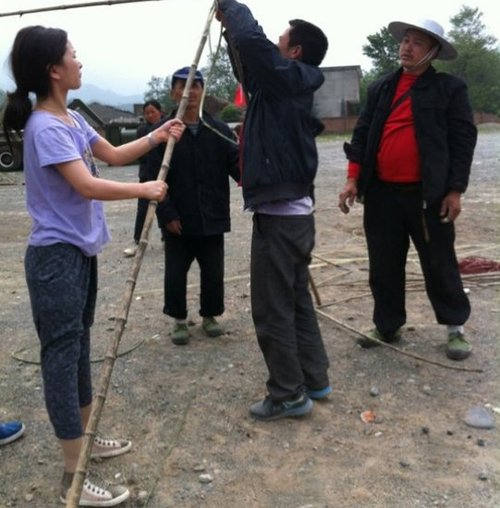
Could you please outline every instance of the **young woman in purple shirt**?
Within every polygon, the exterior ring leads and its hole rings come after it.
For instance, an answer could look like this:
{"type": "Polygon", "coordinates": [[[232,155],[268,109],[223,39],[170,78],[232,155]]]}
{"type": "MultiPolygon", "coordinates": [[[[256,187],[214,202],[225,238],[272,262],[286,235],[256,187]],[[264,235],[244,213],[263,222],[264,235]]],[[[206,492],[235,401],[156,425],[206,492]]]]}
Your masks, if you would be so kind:
{"type": "MultiPolygon", "coordinates": [[[[139,198],[162,201],[168,189],[164,182],[124,183],[100,178],[93,156],[112,165],[122,165],[138,158],[158,144],[167,141],[171,134],[177,140],[182,134],[185,126],[178,120],[173,120],[152,131],[148,136],[117,147],[113,146],[90,127],[81,115],[66,108],[67,91],[81,87],[81,64],[64,30],[30,25],[20,30],[16,36],[10,56],[10,62],[17,88],[13,93],[9,93],[3,119],[4,132],[24,130],[24,161],[27,207],[32,219],[32,227],[25,258],[25,269],[35,327],[41,344],[41,366],[47,411],[64,456],[64,468],[60,500],[65,503],[81,449],[84,430],[91,412],[92,394],[90,360],[90,328],[93,323],[97,289],[97,255],[110,239],[101,201],[139,198]],[[29,96],[30,91],[36,96],[34,108],[29,96]]],[[[129,497],[129,491],[123,486],[101,488],[87,479],[84,484],[80,506],[115,506],[129,497]]],[[[112,457],[127,452],[131,446],[131,441],[97,437],[92,452],[93,457],[112,457]]]]}

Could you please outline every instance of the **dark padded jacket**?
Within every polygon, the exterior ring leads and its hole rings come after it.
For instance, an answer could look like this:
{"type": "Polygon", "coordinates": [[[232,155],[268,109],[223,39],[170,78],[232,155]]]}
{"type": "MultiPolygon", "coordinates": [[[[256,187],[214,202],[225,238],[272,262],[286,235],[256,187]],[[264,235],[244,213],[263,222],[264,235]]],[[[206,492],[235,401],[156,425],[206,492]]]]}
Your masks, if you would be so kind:
{"type": "MultiPolygon", "coordinates": [[[[196,136],[187,128],[174,148],[166,181],[169,187],[166,199],[158,204],[156,213],[159,226],[164,229],[166,224],[175,219],[181,219],[182,235],[211,235],[220,234],[230,231],[230,198],[229,175],[238,183],[240,177],[239,168],[239,157],[237,145],[228,141],[200,122],[196,136]]],[[[203,118],[206,123],[229,138],[235,137],[227,124],[203,112],[203,118]]],[[[148,154],[148,164],[158,172],[162,162],[166,145],[162,144],[148,154]]],[[[176,117],[174,112],[170,118],[176,117]]]]}
{"type": "MultiPolygon", "coordinates": [[[[439,73],[431,66],[417,80],[413,86],[410,94],[417,142],[420,156],[423,193],[423,198],[428,205],[440,201],[451,189],[463,193],[467,188],[477,135],[477,130],[474,124],[472,111],[464,81],[445,73],[439,73]]],[[[362,201],[376,173],[377,154],[385,122],[390,111],[391,104],[402,69],[375,81],[368,89],[367,105],[361,113],[353,133],[351,143],[343,146],[348,159],[361,164],[361,171],[358,183],[358,196],[362,201]]]]}
{"type": "Polygon", "coordinates": [[[221,0],[218,5],[224,15],[227,34],[242,63],[244,87],[251,97],[246,113],[243,132],[243,158],[242,179],[243,195],[246,209],[260,204],[285,199],[296,199],[311,195],[313,182],[318,168],[318,156],[314,137],[317,121],[312,117],[313,94],[323,83],[324,77],[320,69],[294,60],[283,58],[275,44],[267,39],[263,31],[246,6],[234,0],[221,0]]]}

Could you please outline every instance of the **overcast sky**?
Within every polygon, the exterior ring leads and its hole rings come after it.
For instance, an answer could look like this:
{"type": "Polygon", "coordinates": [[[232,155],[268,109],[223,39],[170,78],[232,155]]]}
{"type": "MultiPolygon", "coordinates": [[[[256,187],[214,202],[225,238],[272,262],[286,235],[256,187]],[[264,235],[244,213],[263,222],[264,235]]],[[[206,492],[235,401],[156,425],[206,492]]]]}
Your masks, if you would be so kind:
{"type": "MultiPolygon", "coordinates": [[[[144,93],[151,76],[170,76],[178,67],[192,65],[213,0],[157,0],[148,2],[72,9],[10,17],[0,17],[0,89],[12,90],[13,86],[7,60],[15,35],[20,28],[34,24],[64,28],[67,32],[83,65],[83,82],[125,94],[144,93]]],[[[247,3],[269,38],[274,41],[288,26],[288,19],[301,18],[313,22],[324,30],[329,39],[330,48],[322,66],[357,65],[369,70],[370,62],[362,53],[362,46],[367,43],[366,37],[377,32],[391,21],[413,21],[420,18],[430,17],[441,23],[447,32],[450,27],[449,19],[458,13],[462,5],[480,9],[488,33],[500,40],[500,0],[423,0],[396,3],[392,0],[348,0],[341,2],[333,0],[248,0],[247,3]]],[[[12,12],[50,6],[70,5],[85,2],[85,0],[0,0],[0,13],[12,12]]],[[[213,44],[217,41],[220,25],[214,20],[211,31],[213,44]]],[[[206,66],[209,49],[208,43],[200,62],[200,67],[206,66]]]]}

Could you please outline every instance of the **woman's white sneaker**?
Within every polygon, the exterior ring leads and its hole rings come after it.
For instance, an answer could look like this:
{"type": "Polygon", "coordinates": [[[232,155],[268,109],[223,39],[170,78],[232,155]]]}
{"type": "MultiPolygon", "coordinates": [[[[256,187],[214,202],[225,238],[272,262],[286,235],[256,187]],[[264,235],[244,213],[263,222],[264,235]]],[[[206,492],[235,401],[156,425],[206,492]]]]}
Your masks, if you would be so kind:
{"type": "MultiPolygon", "coordinates": [[[[89,480],[85,478],[80,499],[79,506],[94,507],[111,507],[116,506],[129,498],[130,494],[129,490],[125,487],[121,485],[110,485],[105,488],[97,486],[89,480]]],[[[61,494],[60,501],[66,505],[69,489],[61,494]]]]}
{"type": "Polygon", "coordinates": [[[94,440],[93,447],[91,454],[91,458],[95,459],[98,458],[106,458],[115,457],[123,454],[129,451],[132,445],[131,441],[123,439],[104,438],[102,437],[96,436],[94,440]]]}

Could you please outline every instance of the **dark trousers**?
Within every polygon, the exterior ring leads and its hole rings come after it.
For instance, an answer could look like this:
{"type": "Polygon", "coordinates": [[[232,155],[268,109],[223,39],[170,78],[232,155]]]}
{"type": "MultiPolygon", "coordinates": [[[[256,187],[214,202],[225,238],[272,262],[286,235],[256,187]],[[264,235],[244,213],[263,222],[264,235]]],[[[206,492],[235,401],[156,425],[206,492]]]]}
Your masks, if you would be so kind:
{"type": "Polygon", "coordinates": [[[188,272],[193,260],[197,260],[200,270],[200,307],[199,314],[204,317],[216,316],[221,315],[224,311],[224,235],[196,236],[177,236],[165,233],[165,266],[164,289],[164,313],[176,319],[185,319],[187,315],[187,306],[186,297],[188,272]]]}
{"type": "Polygon", "coordinates": [[[264,357],[269,373],[267,387],[271,398],[276,401],[290,400],[296,397],[306,386],[313,389],[320,389],[329,385],[327,371],[329,364],[317,320],[309,288],[309,273],[308,269],[314,244],[315,232],[314,219],[312,215],[296,216],[276,216],[261,214],[254,214],[251,253],[251,291],[252,315],[259,345],[264,357]]]}
{"type": "Polygon", "coordinates": [[[45,401],[50,420],[59,439],[76,439],[83,435],[80,412],[80,408],[90,405],[92,398],[90,359],[90,328],[93,322],[96,302],[97,286],[97,257],[85,257],[78,248],[67,244],[56,244],[44,247],[28,247],[25,258],[25,269],[35,327],[41,344],[41,367],[44,385],[45,401]]]}
{"type": "Polygon", "coordinates": [[[141,198],[137,200],[137,207],[135,223],[134,230],[134,240],[137,245],[140,240],[141,235],[144,225],[148,209],[149,204],[149,200],[141,198]]]}
{"type": "Polygon", "coordinates": [[[393,333],[406,322],[405,298],[405,268],[411,239],[417,251],[425,281],[426,291],[438,323],[449,325],[464,325],[470,314],[470,303],[463,289],[454,247],[455,232],[453,223],[440,223],[440,202],[424,209],[420,190],[406,190],[402,187],[394,186],[376,181],[366,197],[364,209],[364,225],[368,248],[370,272],[369,281],[375,304],[373,318],[374,324],[381,333],[393,333]]]}

